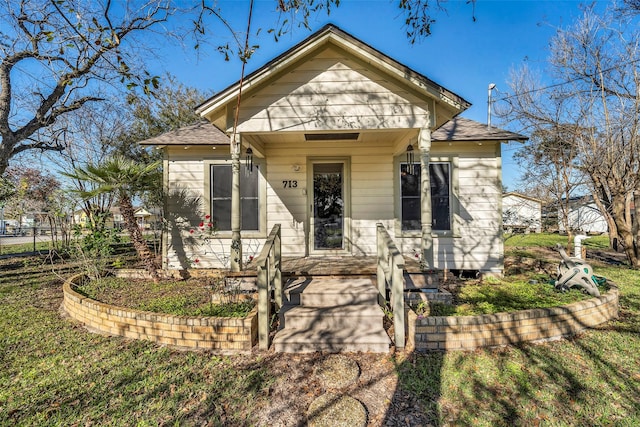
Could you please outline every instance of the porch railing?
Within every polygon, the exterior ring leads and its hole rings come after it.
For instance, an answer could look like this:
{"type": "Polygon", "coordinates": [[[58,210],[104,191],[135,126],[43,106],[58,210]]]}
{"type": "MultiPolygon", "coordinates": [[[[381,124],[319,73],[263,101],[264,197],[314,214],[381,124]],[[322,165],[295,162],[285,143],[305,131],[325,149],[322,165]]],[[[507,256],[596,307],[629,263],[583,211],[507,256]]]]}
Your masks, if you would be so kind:
{"type": "Polygon", "coordinates": [[[394,334],[395,346],[400,349],[405,347],[405,316],[404,293],[404,259],[401,253],[385,228],[381,223],[377,223],[377,272],[378,302],[384,308],[387,302],[386,297],[386,291],[388,287],[391,293],[390,304],[393,314],[394,334]]]}
{"type": "Polygon", "coordinates": [[[276,224],[272,229],[260,253],[255,261],[257,268],[258,310],[258,328],[259,348],[266,351],[269,347],[269,342],[271,299],[271,291],[274,290],[275,302],[278,310],[282,307],[283,295],[283,288],[281,266],[281,224],[276,224]]]}

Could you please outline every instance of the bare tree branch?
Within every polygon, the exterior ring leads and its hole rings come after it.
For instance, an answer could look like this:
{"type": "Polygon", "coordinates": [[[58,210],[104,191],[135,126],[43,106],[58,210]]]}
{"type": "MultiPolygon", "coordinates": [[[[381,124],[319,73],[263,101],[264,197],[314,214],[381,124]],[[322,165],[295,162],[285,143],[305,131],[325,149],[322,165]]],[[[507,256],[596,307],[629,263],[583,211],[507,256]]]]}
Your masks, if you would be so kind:
{"type": "Polygon", "coordinates": [[[135,60],[135,45],[126,44],[133,34],[145,32],[168,19],[174,11],[167,2],[160,0],[148,2],[135,11],[129,3],[121,6],[127,10],[115,12],[110,0],[103,5],[77,0],[23,0],[16,6],[8,2],[0,10],[8,29],[2,33],[11,37],[11,43],[0,46],[0,149],[0,174],[5,170],[12,156],[33,148],[59,150],[61,145],[55,141],[45,141],[39,136],[38,143],[28,140],[41,130],[54,125],[58,117],[81,108],[88,103],[104,100],[96,91],[101,84],[119,79],[127,87],[141,86],[147,92],[149,86],[157,84],[156,79],[143,70],[130,67],[129,63],[135,60]]]}

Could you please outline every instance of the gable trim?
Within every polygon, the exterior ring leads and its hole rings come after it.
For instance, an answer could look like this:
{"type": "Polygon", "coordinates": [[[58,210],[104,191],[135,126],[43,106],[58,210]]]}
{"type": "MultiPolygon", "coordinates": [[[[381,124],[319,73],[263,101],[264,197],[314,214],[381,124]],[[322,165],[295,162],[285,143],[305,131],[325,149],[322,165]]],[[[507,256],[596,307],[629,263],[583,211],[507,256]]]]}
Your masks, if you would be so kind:
{"type": "MultiPolygon", "coordinates": [[[[244,78],[243,91],[248,91],[305,56],[324,45],[331,43],[352,53],[373,67],[397,78],[409,82],[432,99],[442,101],[460,111],[467,109],[471,104],[461,97],[443,87],[421,74],[400,63],[330,23],[317,32],[267,63],[244,78]]],[[[206,116],[226,106],[237,97],[241,82],[236,82],[218,93],[197,107],[195,112],[202,116],[206,116]]]]}

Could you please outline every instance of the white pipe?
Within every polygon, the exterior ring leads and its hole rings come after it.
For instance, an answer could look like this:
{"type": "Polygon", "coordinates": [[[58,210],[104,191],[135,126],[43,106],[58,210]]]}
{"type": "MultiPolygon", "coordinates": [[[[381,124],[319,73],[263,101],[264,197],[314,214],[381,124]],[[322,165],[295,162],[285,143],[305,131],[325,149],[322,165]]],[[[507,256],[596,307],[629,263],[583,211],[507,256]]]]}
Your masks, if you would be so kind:
{"type": "Polygon", "coordinates": [[[576,235],[574,239],[574,256],[579,259],[582,259],[582,241],[589,238],[588,236],[584,235],[576,235]]]}

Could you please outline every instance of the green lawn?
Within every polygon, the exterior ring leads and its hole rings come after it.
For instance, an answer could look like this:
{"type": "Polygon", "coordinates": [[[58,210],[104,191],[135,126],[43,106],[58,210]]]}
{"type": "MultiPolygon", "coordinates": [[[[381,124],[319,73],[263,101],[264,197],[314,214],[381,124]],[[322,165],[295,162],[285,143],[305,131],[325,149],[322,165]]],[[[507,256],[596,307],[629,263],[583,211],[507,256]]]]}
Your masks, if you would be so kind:
{"type": "MultiPolygon", "coordinates": [[[[39,258],[18,258],[11,260],[0,260],[0,419],[1,426],[26,425],[32,426],[53,425],[171,425],[243,425],[245,417],[249,417],[257,399],[273,380],[273,373],[269,372],[256,361],[216,356],[204,353],[184,352],[161,347],[147,342],[138,342],[92,334],[73,322],[60,316],[61,282],[39,258]]],[[[67,276],[72,270],[62,268],[56,272],[67,276]]]]}
{"type": "MultiPolygon", "coordinates": [[[[555,247],[557,243],[559,243],[566,246],[568,242],[567,236],[565,235],[554,233],[532,233],[528,234],[506,234],[504,238],[505,247],[555,247]]],[[[608,235],[600,235],[598,236],[592,236],[582,242],[587,247],[602,249],[605,249],[609,247],[608,235]]]]}
{"type": "MultiPolygon", "coordinates": [[[[482,281],[478,280],[468,281],[455,295],[457,303],[453,305],[445,304],[432,304],[430,312],[432,316],[464,316],[510,312],[533,308],[546,308],[564,305],[590,298],[588,294],[583,293],[577,288],[573,288],[567,292],[558,292],[550,282],[550,277],[543,275],[535,275],[537,282],[533,284],[526,279],[519,277],[514,280],[489,278],[482,281]]],[[[420,310],[413,309],[420,315],[420,310]]]]}
{"type": "MultiPolygon", "coordinates": [[[[4,244],[0,246],[0,255],[17,254],[28,252],[33,252],[34,248],[33,241],[28,243],[16,244],[4,244]]],[[[36,242],[35,246],[36,250],[37,251],[47,252],[54,247],[51,242],[36,242]]]]}
{"type": "Polygon", "coordinates": [[[436,353],[416,357],[409,362],[400,363],[398,369],[401,385],[421,397],[423,404],[437,415],[439,425],[492,426],[639,426],[640,420],[640,272],[617,267],[597,267],[595,272],[616,282],[620,290],[620,318],[597,330],[591,330],[574,339],[538,344],[526,344],[500,349],[488,349],[469,352],[436,353]]]}
{"type": "MultiPolygon", "coordinates": [[[[205,425],[236,426],[255,425],[273,398],[272,391],[287,378],[274,360],[286,357],[288,370],[298,369],[300,359],[296,356],[259,354],[244,356],[219,356],[204,352],[183,352],[151,344],[92,334],[72,321],[60,316],[61,279],[72,272],[68,264],[57,266],[55,275],[39,258],[17,258],[0,262],[0,426],[134,425],[143,426],[170,425],[205,425]]],[[[622,268],[600,267],[595,271],[617,282],[621,292],[621,314],[619,319],[598,330],[592,330],[575,339],[479,351],[400,356],[379,356],[395,362],[399,379],[394,404],[399,408],[406,399],[419,399],[433,426],[572,426],[590,425],[640,426],[640,273],[622,268]]],[[[290,397],[292,402],[313,391],[313,382],[298,384],[300,395],[290,397]]]]}

